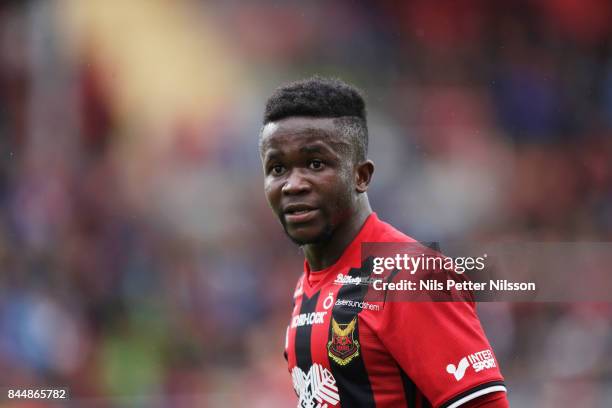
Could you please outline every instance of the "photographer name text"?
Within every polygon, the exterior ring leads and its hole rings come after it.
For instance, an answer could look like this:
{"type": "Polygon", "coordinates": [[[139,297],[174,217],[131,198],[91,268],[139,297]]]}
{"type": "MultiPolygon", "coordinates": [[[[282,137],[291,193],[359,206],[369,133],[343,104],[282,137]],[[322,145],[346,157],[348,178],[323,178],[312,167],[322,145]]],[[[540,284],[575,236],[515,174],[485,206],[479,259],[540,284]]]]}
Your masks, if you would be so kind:
{"type": "Polygon", "coordinates": [[[533,282],[513,282],[505,279],[491,280],[487,282],[461,281],[457,281],[453,279],[447,279],[446,281],[434,280],[422,280],[417,282],[408,280],[402,280],[395,282],[385,282],[381,279],[376,279],[372,282],[374,290],[389,291],[451,291],[449,290],[466,291],[536,291],[536,284],[533,282]]]}

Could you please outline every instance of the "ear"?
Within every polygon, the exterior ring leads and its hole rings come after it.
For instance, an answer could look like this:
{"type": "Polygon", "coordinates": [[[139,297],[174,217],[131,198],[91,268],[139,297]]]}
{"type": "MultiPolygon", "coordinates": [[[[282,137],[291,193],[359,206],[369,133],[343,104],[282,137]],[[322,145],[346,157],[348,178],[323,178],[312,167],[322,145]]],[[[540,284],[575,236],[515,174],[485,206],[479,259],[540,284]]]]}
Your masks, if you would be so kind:
{"type": "Polygon", "coordinates": [[[371,160],[367,160],[356,165],[355,170],[355,188],[358,193],[362,193],[366,192],[371,181],[374,171],[374,165],[371,160]]]}

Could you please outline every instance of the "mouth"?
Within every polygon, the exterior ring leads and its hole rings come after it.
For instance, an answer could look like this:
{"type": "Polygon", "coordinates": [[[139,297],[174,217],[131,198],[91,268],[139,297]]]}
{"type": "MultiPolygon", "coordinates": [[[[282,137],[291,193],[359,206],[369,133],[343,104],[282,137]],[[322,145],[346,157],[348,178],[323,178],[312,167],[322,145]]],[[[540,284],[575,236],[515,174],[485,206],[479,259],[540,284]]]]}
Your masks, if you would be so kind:
{"type": "Polygon", "coordinates": [[[308,205],[304,204],[290,204],[284,208],[283,212],[285,217],[285,220],[289,223],[302,223],[310,221],[314,216],[318,210],[318,209],[308,205]]]}

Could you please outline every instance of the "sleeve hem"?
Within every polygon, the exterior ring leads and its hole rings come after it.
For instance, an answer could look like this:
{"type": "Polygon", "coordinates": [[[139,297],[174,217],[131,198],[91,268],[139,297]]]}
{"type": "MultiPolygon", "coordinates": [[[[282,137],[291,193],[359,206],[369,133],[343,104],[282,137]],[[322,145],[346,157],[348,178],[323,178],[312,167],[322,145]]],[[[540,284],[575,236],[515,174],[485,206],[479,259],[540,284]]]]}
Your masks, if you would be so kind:
{"type": "Polygon", "coordinates": [[[440,408],[456,408],[474,399],[487,394],[494,392],[507,392],[507,390],[504,383],[500,381],[490,382],[480,385],[460,394],[448,401],[441,405],[440,408]]]}

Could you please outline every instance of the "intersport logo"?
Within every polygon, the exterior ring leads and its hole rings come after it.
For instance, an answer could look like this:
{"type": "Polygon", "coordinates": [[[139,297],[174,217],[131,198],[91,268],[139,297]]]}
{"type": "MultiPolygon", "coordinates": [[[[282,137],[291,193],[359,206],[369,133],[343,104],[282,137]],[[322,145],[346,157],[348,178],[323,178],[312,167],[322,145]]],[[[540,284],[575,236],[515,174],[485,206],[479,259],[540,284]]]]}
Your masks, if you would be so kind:
{"type": "Polygon", "coordinates": [[[459,381],[463,378],[466,370],[469,366],[468,362],[467,357],[463,357],[460,361],[458,365],[456,366],[452,363],[447,365],[446,369],[447,373],[454,375],[455,379],[459,381]]]}
{"type": "Polygon", "coordinates": [[[496,367],[495,358],[494,360],[493,354],[489,348],[469,355],[460,360],[457,366],[451,363],[446,366],[446,372],[454,376],[456,381],[460,381],[464,376],[467,369],[471,365],[475,372],[477,373],[483,370],[496,367]]]}

